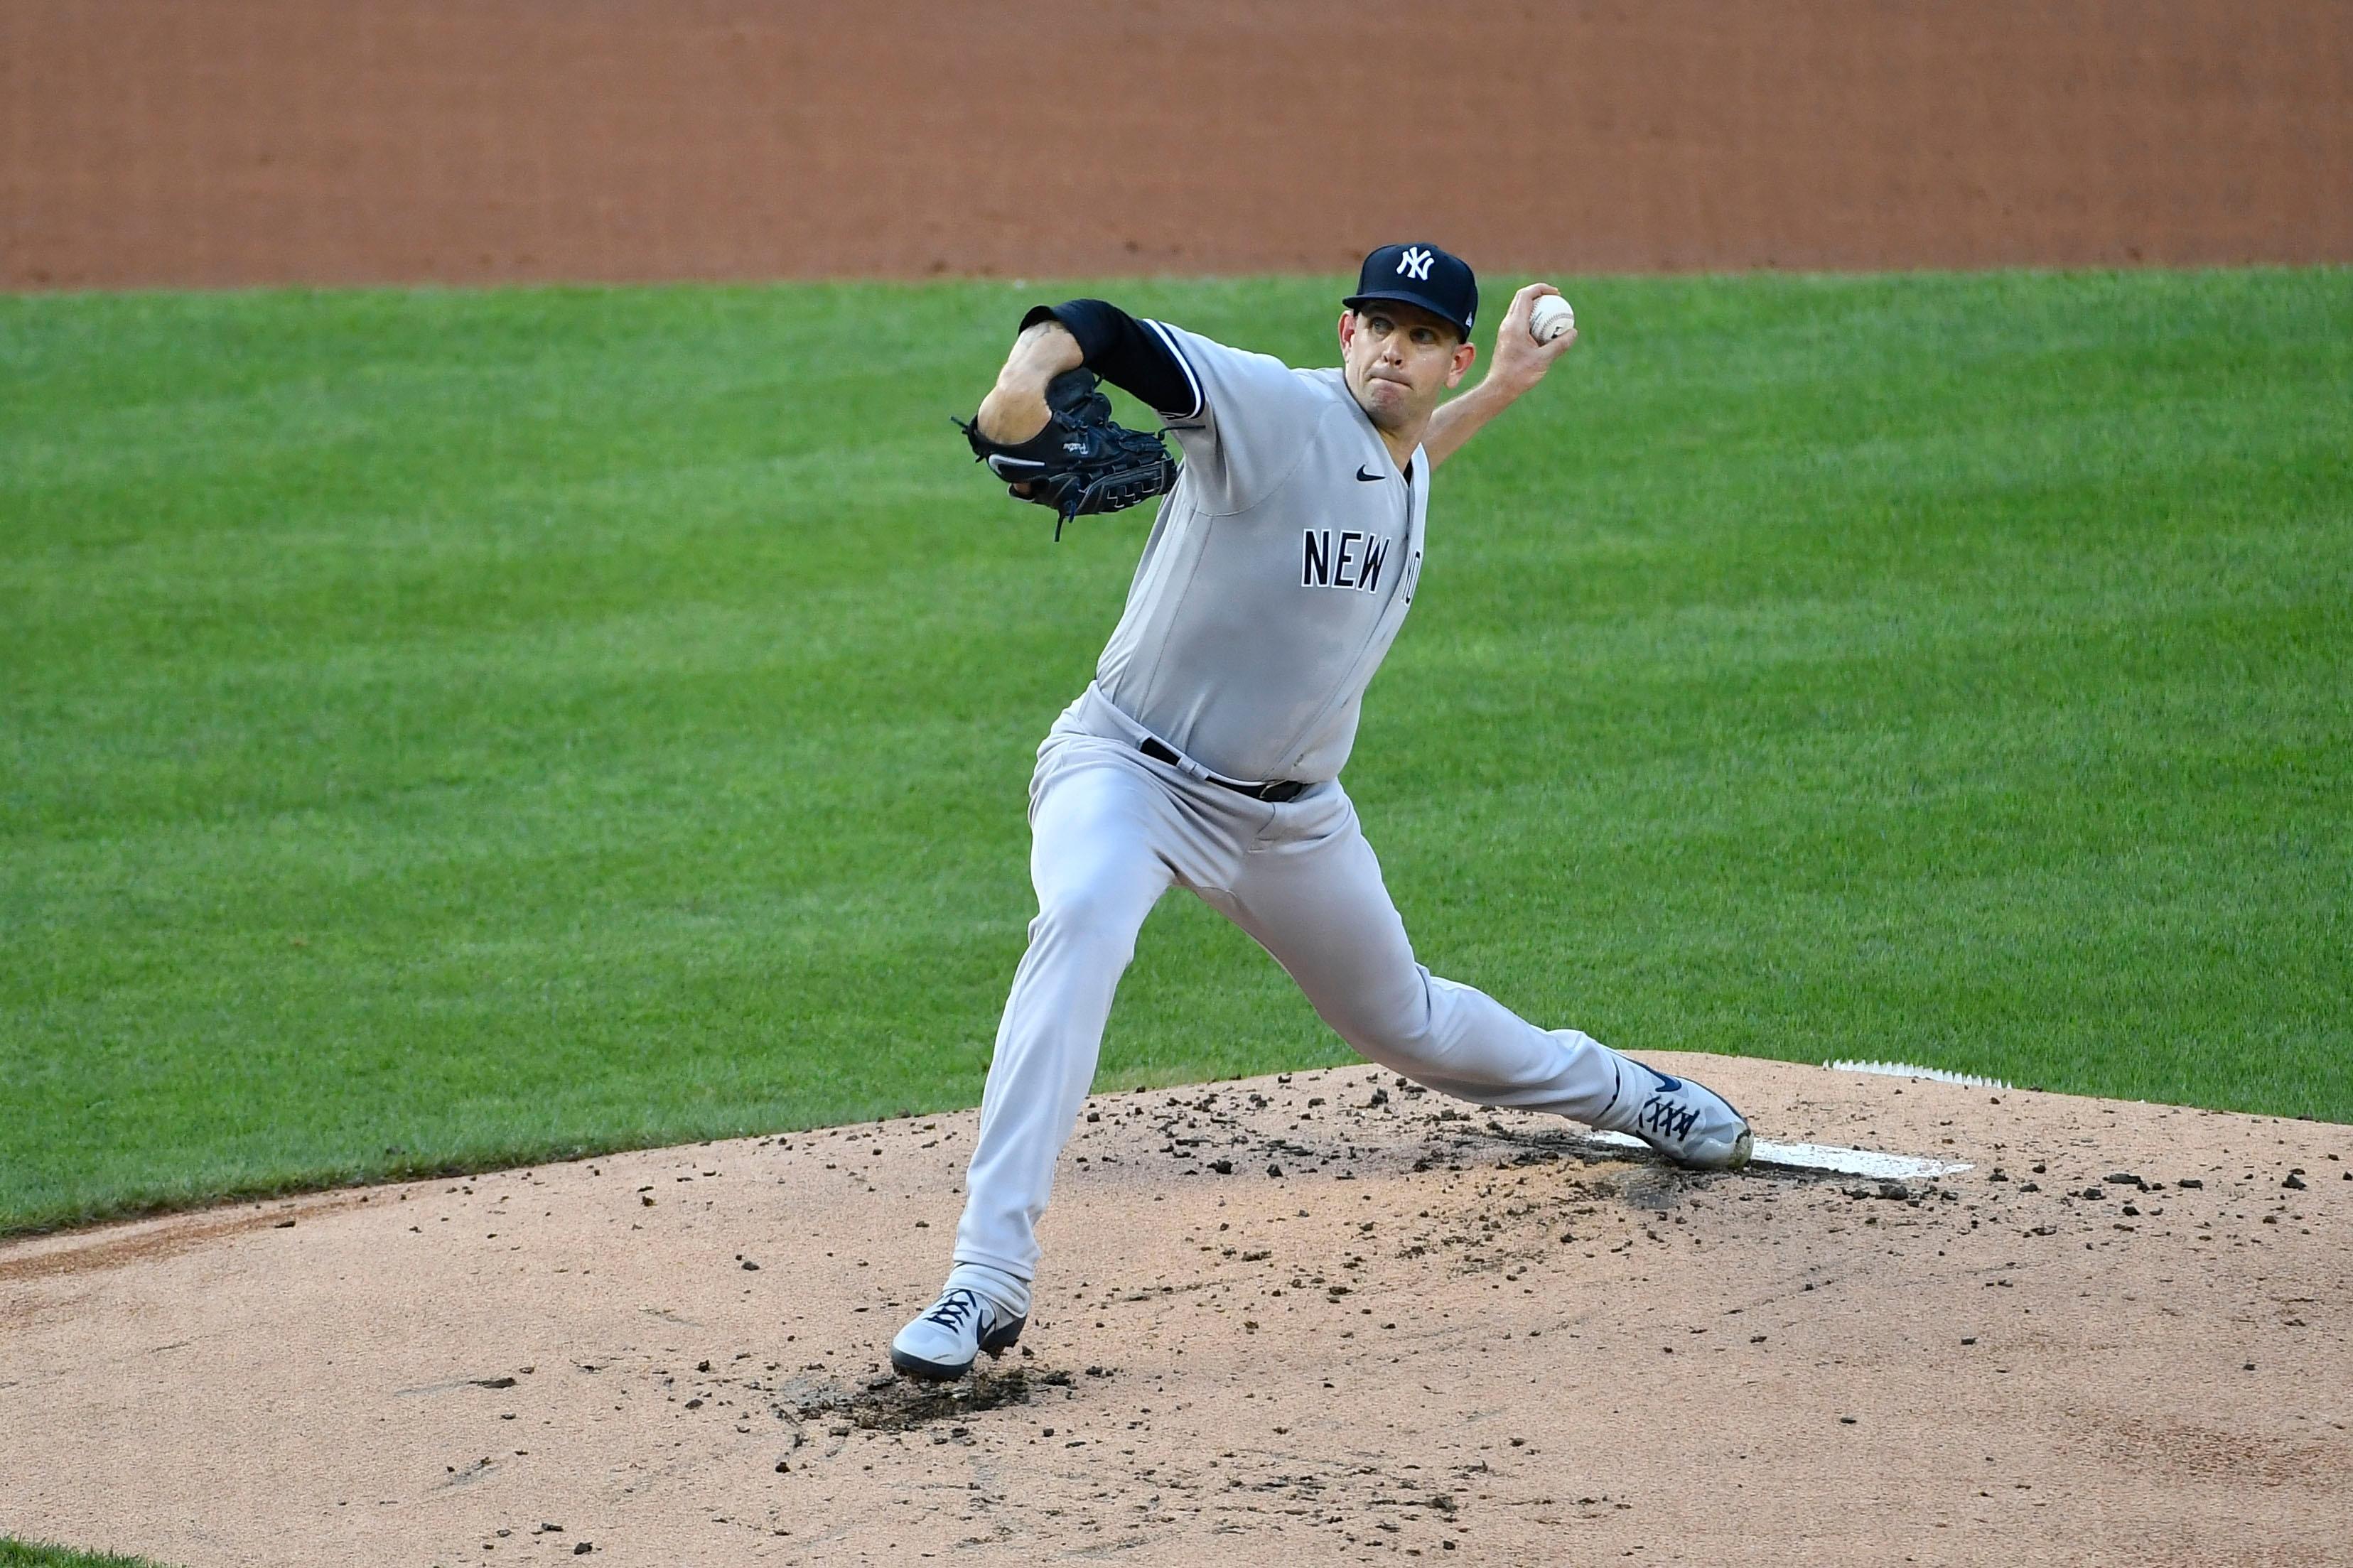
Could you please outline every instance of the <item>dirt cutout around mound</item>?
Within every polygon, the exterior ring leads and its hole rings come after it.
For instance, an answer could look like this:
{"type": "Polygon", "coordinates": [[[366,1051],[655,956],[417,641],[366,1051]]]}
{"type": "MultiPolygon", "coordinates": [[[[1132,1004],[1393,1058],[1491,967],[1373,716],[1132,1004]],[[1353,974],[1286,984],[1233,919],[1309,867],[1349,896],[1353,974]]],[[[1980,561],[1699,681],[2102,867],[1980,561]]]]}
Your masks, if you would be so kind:
{"type": "Polygon", "coordinates": [[[2353,1175],[2345,1128],[1717,1058],[1656,1058],[1724,1087],[1768,1137],[1928,1155],[1969,1168],[1902,1184],[1762,1171],[1699,1176],[1586,1141],[1559,1121],[1461,1106],[1366,1067],[1091,1100],[1061,1170],[1035,1314],[1017,1352],[946,1387],[890,1376],[886,1343],[944,1273],[976,1117],[942,1115],[220,1211],[0,1247],[0,1531],[190,1564],[885,1563],[922,1561],[1286,1563],[1389,1554],[1483,1563],[2343,1564],[2353,1464],[2353,1175]]]}
{"type": "Polygon", "coordinates": [[[2353,6],[2337,0],[1604,0],[1581,3],[1196,0],[1078,6],[1029,0],[46,0],[0,5],[0,288],[39,289],[602,279],[1345,272],[1376,243],[1431,238],[1497,273],[2353,261],[2353,6]]]}

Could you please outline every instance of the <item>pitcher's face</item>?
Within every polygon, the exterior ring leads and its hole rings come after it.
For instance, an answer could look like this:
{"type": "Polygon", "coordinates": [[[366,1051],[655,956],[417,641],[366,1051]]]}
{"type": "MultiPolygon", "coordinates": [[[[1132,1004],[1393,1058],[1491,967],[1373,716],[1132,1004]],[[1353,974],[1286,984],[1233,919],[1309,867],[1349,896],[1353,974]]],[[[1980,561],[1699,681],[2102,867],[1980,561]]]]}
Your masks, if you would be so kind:
{"type": "Polygon", "coordinates": [[[1475,357],[1475,349],[1461,338],[1453,325],[1419,307],[1401,302],[1378,301],[1342,313],[1338,325],[1346,385],[1376,426],[1384,430],[1408,429],[1430,416],[1444,391],[1458,384],[1475,357]]]}

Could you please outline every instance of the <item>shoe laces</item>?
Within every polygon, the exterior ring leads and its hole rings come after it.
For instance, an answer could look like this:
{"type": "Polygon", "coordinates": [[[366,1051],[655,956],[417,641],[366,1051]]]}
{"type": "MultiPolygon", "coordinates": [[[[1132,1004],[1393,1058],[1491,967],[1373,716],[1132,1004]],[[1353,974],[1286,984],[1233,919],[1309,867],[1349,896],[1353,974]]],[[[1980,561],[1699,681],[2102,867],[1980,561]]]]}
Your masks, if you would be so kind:
{"type": "Polygon", "coordinates": [[[1646,1101],[1637,1119],[1638,1129],[1679,1141],[1689,1138],[1699,1118],[1700,1107],[1696,1104],[1679,1105],[1665,1095],[1655,1095],[1646,1101]]]}
{"type": "Polygon", "coordinates": [[[944,1292],[931,1310],[923,1314],[923,1320],[936,1324],[954,1333],[960,1330],[966,1316],[977,1316],[980,1309],[976,1294],[967,1288],[956,1288],[944,1292]]]}

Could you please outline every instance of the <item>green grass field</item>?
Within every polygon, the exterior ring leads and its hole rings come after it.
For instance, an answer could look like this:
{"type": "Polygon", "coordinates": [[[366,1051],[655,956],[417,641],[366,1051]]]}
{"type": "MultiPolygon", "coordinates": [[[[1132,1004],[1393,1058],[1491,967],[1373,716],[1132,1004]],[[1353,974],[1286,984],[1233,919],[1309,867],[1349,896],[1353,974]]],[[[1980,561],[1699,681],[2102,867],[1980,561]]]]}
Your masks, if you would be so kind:
{"type": "Polygon", "coordinates": [[[89,1553],[0,1537],[0,1568],[151,1568],[146,1560],[100,1553],[89,1553]]]}
{"type": "MultiPolygon", "coordinates": [[[[1023,802],[1030,752],[1114,622],[1149,510],[1052,531],[985,482],[946,420],[985,390],[1021,304],[1083,288],[953,285],[0,299],[0,1234],[215,1197],[972,1104],[1029,912],[1023,802]]],[[[1560,374],[1441,473],[1418,608],[1372,695],[1350,782],[1426,962],[1529,1013],[1633,1047],[1910,1059],[2065,1089],[2353,1121],[2353,270],[1575,281],[1585,340],[1560,374]]],[[[1101,1083],[1164,1083],[1347,1059],[1268,960],[1181,895],[1156,912],[1113,1018],[1101,1083]]],[[[1326,363],[1339,279],[1103,285],[1124,303],[1300,363],[1326,363]]]]}

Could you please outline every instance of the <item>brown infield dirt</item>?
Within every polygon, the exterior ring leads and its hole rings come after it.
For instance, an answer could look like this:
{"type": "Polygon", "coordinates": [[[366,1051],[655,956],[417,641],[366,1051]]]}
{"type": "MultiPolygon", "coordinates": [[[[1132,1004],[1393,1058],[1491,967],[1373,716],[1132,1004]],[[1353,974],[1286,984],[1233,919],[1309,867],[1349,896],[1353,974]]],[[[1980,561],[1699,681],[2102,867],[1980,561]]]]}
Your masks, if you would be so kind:
{"type": "Polygon", "coordinates": [[[2353,1170],[2344,1127],[1716,1058],[1660,1056],[1660,1066],[1721,1084],[1770,1138],[1934,1156],[1968,1169],[1901,1183],[1767,1171],[1695,1175],[1587,1142],[1566,1122],[1456,1104],[1366,1067],[1091,1100],[1063,1164],[1035,1313],[1018,1352],[945,1388],[891,1377],[887,1339],[938,1285],[976,1118],[945,1114],[227,1209],[0,1247],[0,1529],[194,1565],[606,1561],[649,1564],[1064,1561],[1271,1563],[1384,1554],[1482,1563],[2323,1564],[2353,1562],[2353,1170]]]}
{"type": "Polygon", "coordinates": [[[1378,242],[1436,239],[1491,273],[2353,261],[2353,6],[2345,0],[1125,0],[1108,5],[988,0],[18,0],[0,5],[0,289],[964,275],[1048,277],[1348,270],[1378,242]]]}

